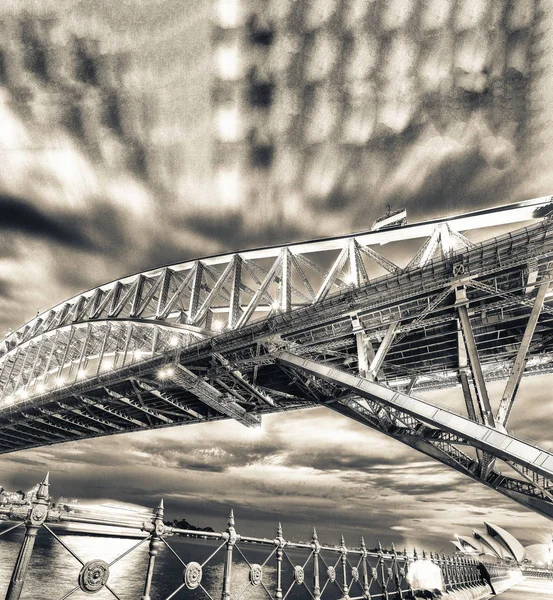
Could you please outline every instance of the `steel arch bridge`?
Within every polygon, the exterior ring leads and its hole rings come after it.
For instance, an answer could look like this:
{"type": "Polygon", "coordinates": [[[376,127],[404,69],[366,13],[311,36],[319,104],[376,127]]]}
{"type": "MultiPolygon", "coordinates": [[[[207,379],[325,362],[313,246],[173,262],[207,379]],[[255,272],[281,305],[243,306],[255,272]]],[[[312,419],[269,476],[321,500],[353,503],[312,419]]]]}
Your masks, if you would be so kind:
{"type": "Polygon", "coordinates": [[[259,424],[263,414],[323,405],[422,452],[549,518],[553,518],[553,454],[508,433],[506,428],[522,377],[553,372],[553,307],[548,301],[553,264],[553,201],[548,197],[432,221],[319,240],[208,257],[132,275],[75,296],[36,317],[6,337],[0,346],[0,453],[80,439],[229,418],[251,427],[259,424]],[[464,416],[416,397],[417,390],[444,389],[460,385],[467,408],[464,416]],[[498,408],[493,412],[486,383],[507,380],[498,408]]]}

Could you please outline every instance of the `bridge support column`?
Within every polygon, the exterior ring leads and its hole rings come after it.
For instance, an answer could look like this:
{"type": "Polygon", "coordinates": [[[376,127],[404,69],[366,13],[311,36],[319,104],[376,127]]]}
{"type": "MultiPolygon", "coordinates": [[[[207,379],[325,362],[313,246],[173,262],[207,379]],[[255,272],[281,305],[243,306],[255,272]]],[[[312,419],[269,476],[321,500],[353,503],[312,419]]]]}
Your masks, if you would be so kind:
{"type": "Polygon", "coordinates": [[[545,283],[542,283],[539,289],[520,344],[511,373],[502,396],[495,420],[502,426],[506,427],[523,374],[526,364],[528,351],[544,302],[549,286],[549,280],[545,283]]]}
{"type": "Polygon", "coordinates": [[[359,373],[363,378],[368,376],[370,366],[375,357],[375,355],[370,338],[365,333],[358,316],[352,318],[352,328],[356,339],[358,363],[358,369],[359,373]]]}
{"type": "Polygon", "coordinates": [[[233,511],[231,510],[228,521],[226,550],[224,566],[222,596],[222,600],[230,600],[231,590],[232,558],[233,552],[233,548],[238,538],[234,526],[235,523],[233,511]]]}
{"type": "Polygon", "coordinates": [[[161,544],[160,537],[163,534],[164,528],[163,518],[164,510],[163,500],[161,500],[156,510],[155,517],[153,520],[153,529],[151,535],[149,547],[149,557],[146,577],[143,594],[140,600],[152,600],[150,595],[155,562],[155,558],[159,552],[159,548],[161,544]]]}
{"type": "Polygon", "coordinates": [[[482,422],[489,427],[495,427],[494,419],[489,398],[487,391],[475,340],[468,312],[468,300],[466,297],[466,292],[464,288],[456,288],[456,303],[469,360],[470,365],[472,372],[480,410],[482,418],[482,422]]]}
{"type": "Polygon", "coordinates": [[[28,567],[32,554],[37,534],[40,528],[46,519],[48,513],[49,493],[49,475],[47,474],[37,491],[35,500],[32,503],[26,522],[26,530],[23,542],[19,551],[7,592],[5,600],[19,600],[22,592],[28,567]]]}
{"type": "Polygon", "coordinates": [[[397,327],[400,323],[396,321],[390,324],[382,341],[371,363],[366,377],[371,381],[375,381],[384,362],[386,355],[394,340],[397,327]]]}

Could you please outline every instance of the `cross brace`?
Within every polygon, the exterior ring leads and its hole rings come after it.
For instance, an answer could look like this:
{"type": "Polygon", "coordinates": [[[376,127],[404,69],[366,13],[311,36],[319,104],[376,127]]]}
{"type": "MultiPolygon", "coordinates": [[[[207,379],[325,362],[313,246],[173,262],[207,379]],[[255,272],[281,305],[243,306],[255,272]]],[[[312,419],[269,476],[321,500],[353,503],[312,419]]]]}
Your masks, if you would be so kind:
{"type": "Polygon", "coordinates": [[[362,398],[392,410],[392,417],[395,413],[412,417],[419,422],[419,426],[397,427],[398,419],[391,418],[385,427],[380,426],[372,410],[358,402],[352,403],[351,398],[328,406],[379,430],[461,472],[553,520],[553,502],[539,487],[528,481],[521,481],[507,477],[491,469],[482,478],[479,464],[455,448],[451,443],[462,443],[482,451],[496,459],[501,459],[532,475],[541,476],[549,481],[553,480],[553,454],[486,425],[477,423],[423,400],[395,391],[376,383],[325,364],[284,351],[273,353],[278,362],[286,367],[328,382],[340,388],[350,390],[362,398]],[[427,431],[433,429],[456,436],[458,440],[444,438],[431,441],[427,431]]]}

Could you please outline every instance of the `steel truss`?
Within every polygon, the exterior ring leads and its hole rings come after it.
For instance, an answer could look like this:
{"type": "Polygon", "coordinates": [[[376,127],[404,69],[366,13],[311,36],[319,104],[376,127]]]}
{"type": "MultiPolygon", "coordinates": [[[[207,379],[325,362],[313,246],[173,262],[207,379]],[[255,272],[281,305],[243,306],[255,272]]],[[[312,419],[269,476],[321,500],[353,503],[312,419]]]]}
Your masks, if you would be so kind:
{"type": "Polygon", "coordinates": [[[508,435],[505,431],[522,377],[553,372],[553,308],[548,301],[553,259],[553,223],[548,216],[553,207],[548,197],[504,207],[398,228],[204,258],[127,277],[77,296],[36,317],[6,338],[0,347],[0,453],[38,446],[117,433],[232,418],[248,426],[258,425],[263,414],[324,404],[414,448],[553,519],[549,454],[508,435]],[[462,386],[469,419],[426,404],[414,396],[417,391],[462,386]],[[493,412],[486,384],[500,379],[508,380],[499,407],[493,412]],[[488,227],[523,223],[527,226],[479,242],[488,227]],[[415,240],[423,243],[411,257],[405,257],[405,245],[415,240]],[[534,459],[526,460],[513,450],[521,443],[534,459]],[[437,411],[453,425],[427,417],[430,410],[437,411]],[[509,466],[509,475],[499,474],[497,460],[509,466]],[[509,451],[488,442],[494,437],[509,446],[509,451]]]}

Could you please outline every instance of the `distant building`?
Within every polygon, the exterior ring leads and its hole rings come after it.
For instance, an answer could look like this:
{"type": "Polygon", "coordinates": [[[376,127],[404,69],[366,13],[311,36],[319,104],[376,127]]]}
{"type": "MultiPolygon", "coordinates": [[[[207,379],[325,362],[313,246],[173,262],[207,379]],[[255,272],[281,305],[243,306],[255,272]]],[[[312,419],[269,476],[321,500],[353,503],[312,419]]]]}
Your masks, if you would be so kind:
{"type": "Polygon", "coordinates": [[[502,528],[492,524],[484,522],[485,531],[473,530],[473,536],[456,535],[456,540],[452,541],[459,551],[466,554],[481,555],[486,555],[505,560],[510,560],[520,563],[527,559],[526,550],[520,542],[511,534],[502,528]]]}

